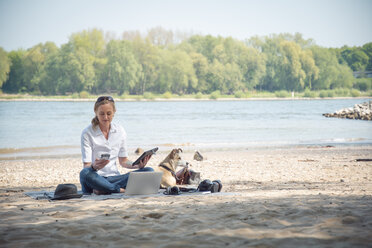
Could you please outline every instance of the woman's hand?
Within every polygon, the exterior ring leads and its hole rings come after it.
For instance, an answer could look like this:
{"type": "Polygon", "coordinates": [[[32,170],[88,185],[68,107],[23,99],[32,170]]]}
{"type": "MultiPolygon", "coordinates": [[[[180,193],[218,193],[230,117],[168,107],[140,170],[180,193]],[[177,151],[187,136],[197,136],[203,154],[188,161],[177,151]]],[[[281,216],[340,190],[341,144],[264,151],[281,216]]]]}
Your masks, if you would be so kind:
{"type": "Polygon", "coordinates": [[[147,163],[150,159],[152,155],[148,155],[146,156],[142,159],[138,165],[138,168],[141,169],[145,167],[147,163]]]}
{"type": "Polygon", "coordinates": [[[92,166],[95,170],[99,170],[105,167],[110,161],[111,160],[101,159],[96,159],[92,166]]]}

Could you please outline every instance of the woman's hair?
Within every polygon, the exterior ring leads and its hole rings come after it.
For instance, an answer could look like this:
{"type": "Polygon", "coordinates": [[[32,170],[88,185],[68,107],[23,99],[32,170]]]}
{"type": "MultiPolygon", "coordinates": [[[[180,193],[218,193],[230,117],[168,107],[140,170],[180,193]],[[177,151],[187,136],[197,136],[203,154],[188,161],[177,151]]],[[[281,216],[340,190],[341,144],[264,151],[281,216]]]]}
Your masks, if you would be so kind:
{"type": "MultiPolygon", "coordinates": [[[[114,114],[116,111],[115,103],[112,97],[99,97],[95,103],[94,108],[94,112],[96,113],[98,109],[101,105],[107,104],[111,104],[113,108],[114,114]]],[[[97,116],[97,114],[91,121],[93,128],[96,128],[99,124],[99,120],[97,116]]]]}

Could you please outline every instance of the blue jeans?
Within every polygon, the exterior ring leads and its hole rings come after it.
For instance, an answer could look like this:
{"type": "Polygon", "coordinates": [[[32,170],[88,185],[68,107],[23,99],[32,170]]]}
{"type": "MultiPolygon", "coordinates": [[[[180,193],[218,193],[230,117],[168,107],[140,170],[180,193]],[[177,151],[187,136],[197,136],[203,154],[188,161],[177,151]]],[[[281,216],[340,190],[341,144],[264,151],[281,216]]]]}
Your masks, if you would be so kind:
{"type": "MultiPolygon", "coordinates": [[[[80,175],[80,181],[82,188],[83,194],[91,194],[93,191],[93,189],[109,193],[119,193],[121,188],[125,189],[127,184],[130,173],[114,176],[104,177],[100,175],[90,167],[81,170],[80,175]]],[[[153,171],[153,168],[149,167],[145,167],[131,172],[144,172],[153,171]]]]}

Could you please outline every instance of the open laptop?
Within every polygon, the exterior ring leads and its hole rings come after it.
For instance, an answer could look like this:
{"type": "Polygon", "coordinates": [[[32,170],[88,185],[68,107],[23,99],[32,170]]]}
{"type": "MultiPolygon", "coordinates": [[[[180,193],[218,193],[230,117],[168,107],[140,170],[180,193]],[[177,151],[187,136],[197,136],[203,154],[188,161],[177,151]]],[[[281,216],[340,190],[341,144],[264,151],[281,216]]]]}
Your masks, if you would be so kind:
{"type": "Polygon", "coordinates": [[[161,180],[161,179],[163,172],[131,172],[129,176],[128,182],[125,191],[125,195],[144,195],[157,194],[159,191],[161,180]]]}

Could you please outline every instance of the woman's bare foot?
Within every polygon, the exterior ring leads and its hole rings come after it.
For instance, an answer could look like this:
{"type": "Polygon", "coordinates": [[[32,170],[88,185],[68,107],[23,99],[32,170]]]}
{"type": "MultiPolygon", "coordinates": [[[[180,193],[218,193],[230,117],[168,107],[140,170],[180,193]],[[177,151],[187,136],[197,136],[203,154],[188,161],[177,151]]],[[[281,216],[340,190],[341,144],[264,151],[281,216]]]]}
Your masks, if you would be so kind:
{"type": "Polygon", "coordinates": [[[120,188],[120,193],[125,193],[125,189],[124,188],[120,188]]]}

